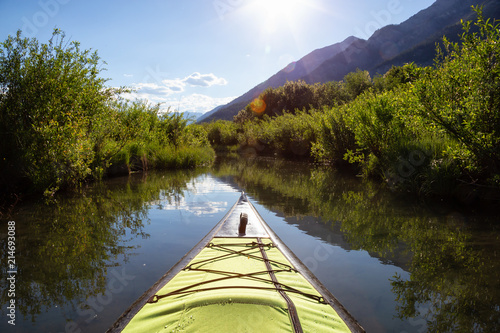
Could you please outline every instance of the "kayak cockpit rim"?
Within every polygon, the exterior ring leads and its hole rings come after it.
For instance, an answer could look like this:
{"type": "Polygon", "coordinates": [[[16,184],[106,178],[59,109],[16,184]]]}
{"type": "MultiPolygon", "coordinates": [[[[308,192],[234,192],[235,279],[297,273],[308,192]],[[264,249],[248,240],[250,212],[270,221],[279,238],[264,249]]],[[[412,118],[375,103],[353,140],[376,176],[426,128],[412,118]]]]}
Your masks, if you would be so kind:
{"type": "Polygon", "coordinates": [[[159,290],[160,290],[190,263],[204,248],[208,246],[213,239],[218,238],[258,238],[263,236],[271,241],[281,252],[291,264],[294,270],[300,273],[317,291],[321,296],[324,302],[331,306],[352,332],[365,332],[364,330],[354,318],[334,296],[281,240],[267,224],[247,197],[243,191],[240,197],[224,216],[212,229],[208,234],[204,237],[166,273],[149,289],[126,310],[108,330],[107,333],[121,332],[148,302],[148,300],[153,299],[159,290]],[[248,211],[245,211],[244,222],[246,228],[248,224],[250,230],[242,232],[242,213],[238,210],[243,207],[250,210],[253,214],[254,220],[249,220],[248,211]],[[230,236],[227,226],[223,228],[226,223],[231,226],[233,232],[230,236]]]}

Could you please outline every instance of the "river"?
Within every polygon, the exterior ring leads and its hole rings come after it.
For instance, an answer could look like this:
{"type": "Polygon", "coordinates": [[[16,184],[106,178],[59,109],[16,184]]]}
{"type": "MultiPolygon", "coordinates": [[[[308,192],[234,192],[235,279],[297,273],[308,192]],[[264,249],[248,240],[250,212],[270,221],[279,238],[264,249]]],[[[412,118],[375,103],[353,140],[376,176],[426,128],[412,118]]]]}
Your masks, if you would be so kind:
{"type": "Polygon", "coordinates": [[[429,331],[478,332],[500,332],[500,217],[497,211],[474,211],[441,202],[425,202],[393,193],[385,187],[325,167],[270,159],[224,159],[209,168],[174,172],[149,172],[88,185],[75,193],[57,196],[51,205],[35,202],[21,204],[13,216],[0,222],[1,268],[2,269],[0,332],[104,332],[120,315],[131,304],[202,238],[222,217],[244,191],[270,226],[362,325],[369,332],[425,332],[429,331]],[[15,246],[15,253],[9,252],[9,234],[15,246]]]}

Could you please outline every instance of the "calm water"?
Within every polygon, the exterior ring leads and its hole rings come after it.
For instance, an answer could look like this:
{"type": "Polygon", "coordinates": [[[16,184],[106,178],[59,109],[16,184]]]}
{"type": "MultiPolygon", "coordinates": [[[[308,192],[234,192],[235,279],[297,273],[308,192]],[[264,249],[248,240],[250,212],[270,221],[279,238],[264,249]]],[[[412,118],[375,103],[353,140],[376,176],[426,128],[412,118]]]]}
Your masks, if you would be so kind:
{"type": "Polygon", "coordinates": [[[429,331],[490,332],[500,331],[500,216],[495,212],[465,213],[458,208],[439,203],[425,204],[397,196],[377,185],[319,167],[272,160],[232,161],[219,162],[211,169],[170,173],[152,173],[116,179],[90,186],[69,197],[58,197],[56,205],[26,204],[9,220],[15,221],[16,243],[15,296],[9,295],[10,284],[8,270],[8,222],[0,222],[0,244],[2,248],[1,313],[0,332],[104,332],[126,308],[156,281],[205,235],[222,217],[244,190],[264,218],[280,237],[359,321],[368,332],[425,332],[429,331]],[[15,299],[15,326],[10,325],[7,306],[15,299]]]}

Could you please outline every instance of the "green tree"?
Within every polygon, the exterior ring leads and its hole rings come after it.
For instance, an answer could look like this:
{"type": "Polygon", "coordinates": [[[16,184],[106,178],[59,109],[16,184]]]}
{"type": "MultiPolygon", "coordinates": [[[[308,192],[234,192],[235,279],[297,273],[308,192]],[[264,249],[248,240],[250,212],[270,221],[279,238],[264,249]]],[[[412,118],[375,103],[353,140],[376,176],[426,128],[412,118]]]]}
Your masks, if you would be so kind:
{"type": "Polygon", "coordinates": [[[382,76],[374,78],[374,85],[377,91],[381,92],[385,90],[392,90],[400,85],[414,82],[422,77],[429,68],[419,67],[413,63],[408,63],[402,66],[393,66],[382,76]]]}
{"type": "Polygon", "coordinates": [[[490,177],[490,181],[494,179],[499,182],[498,175],[500,171],[500,90],[500,24],[484,19],[481,7],[474,8],[478,15],[475,25],[478,31],[472,32],[471,22],[463,22],[464,31],[461,43],[453,43],[444,38],[444,51],[438,47],[437,68],[415,84],[415,90],[423,107],[421,114],[427,121],[452,137],[460,143],[459,147],[449,152],[474,174],[481,174],[485,177],[490,177]]]}
{"type": "Polygon", "coordinates": [[[319,84],[315,85],[314,94],[315,92],[314,103],[314,107],[318,109],[325,107],[331,107],[347,103],[351,99],[345,88],[343,82],[331,81],[323,84],[319,84]]]}
{"type": "Polygon", "coordinates": [[[358,68],[356,71],[345,75],[343,80],[345,85],[345,88],[352,101],[354,99],[366,90],[372,87],[373,85],[370,75],[368,71],[363,71],[358,68]]]}
{"type": "Polygon", "coordinates": [[[119,90],[105,87],[106,80],[99,76],[102,64],[96,52],[81,50],[78,42],[67,42],[62,32],[56,28],[48,44],[41,44],[35,39],[22,38],[20,30],[15,37],[10,36],[0,46],[0,149],[2,170],[6,170],[1,183],[12,183],[12,179],[26,179],[39,190],[48,189],[52,192],[63,186],[76,184],[92,174],[92,167],[95,157],[94,143],[96,123],[103,121],[101,115],[107,108],[107,103],[119,90]]]}
{"type": "Polygon", "coordinates": [[[337,166],[345,166],[349,163],[344,158],[349,151],[354,151],[357,149],[356,138],[353,130],[347,125],[346,120],[347,116],[345,111],[350,110],[345,106],[343,107],[336,107],[326,110],[322,116],[319,126],[318,140],[313,144],[313,154],[316,159],[320,161],[331,161],[337,166]]]}
{"type": "Polygon", "coordinates": [[[171,112],[170,110],[167,112],[162,114],[160,118],[159,125],[159,131],[165,145],[165,140],[171,143],[174,147],[178,147],[181,144],[182,136],[186,129],[189,120],[185,118],[183,113],[177,112],[171,112]]]}

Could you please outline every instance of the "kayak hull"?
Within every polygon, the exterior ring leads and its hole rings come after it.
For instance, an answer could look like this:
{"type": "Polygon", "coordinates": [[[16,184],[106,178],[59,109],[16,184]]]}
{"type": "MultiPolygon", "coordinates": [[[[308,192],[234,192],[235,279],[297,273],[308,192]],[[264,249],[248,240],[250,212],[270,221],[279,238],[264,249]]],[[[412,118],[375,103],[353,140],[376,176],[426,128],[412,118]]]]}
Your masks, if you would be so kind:
{"type": "Polygon", "coordinates": [[[124,313],[108,332],[260,332],[264,331],[281,332],[364,332],[361,327],[335,298],[299,260],[267,225],[243,193],[238,201],[218,224],[183,258],[149,290],[124,313]],[[245,234],[241,233],[240,221],[244,213],[246,222],[245,234]]]}

